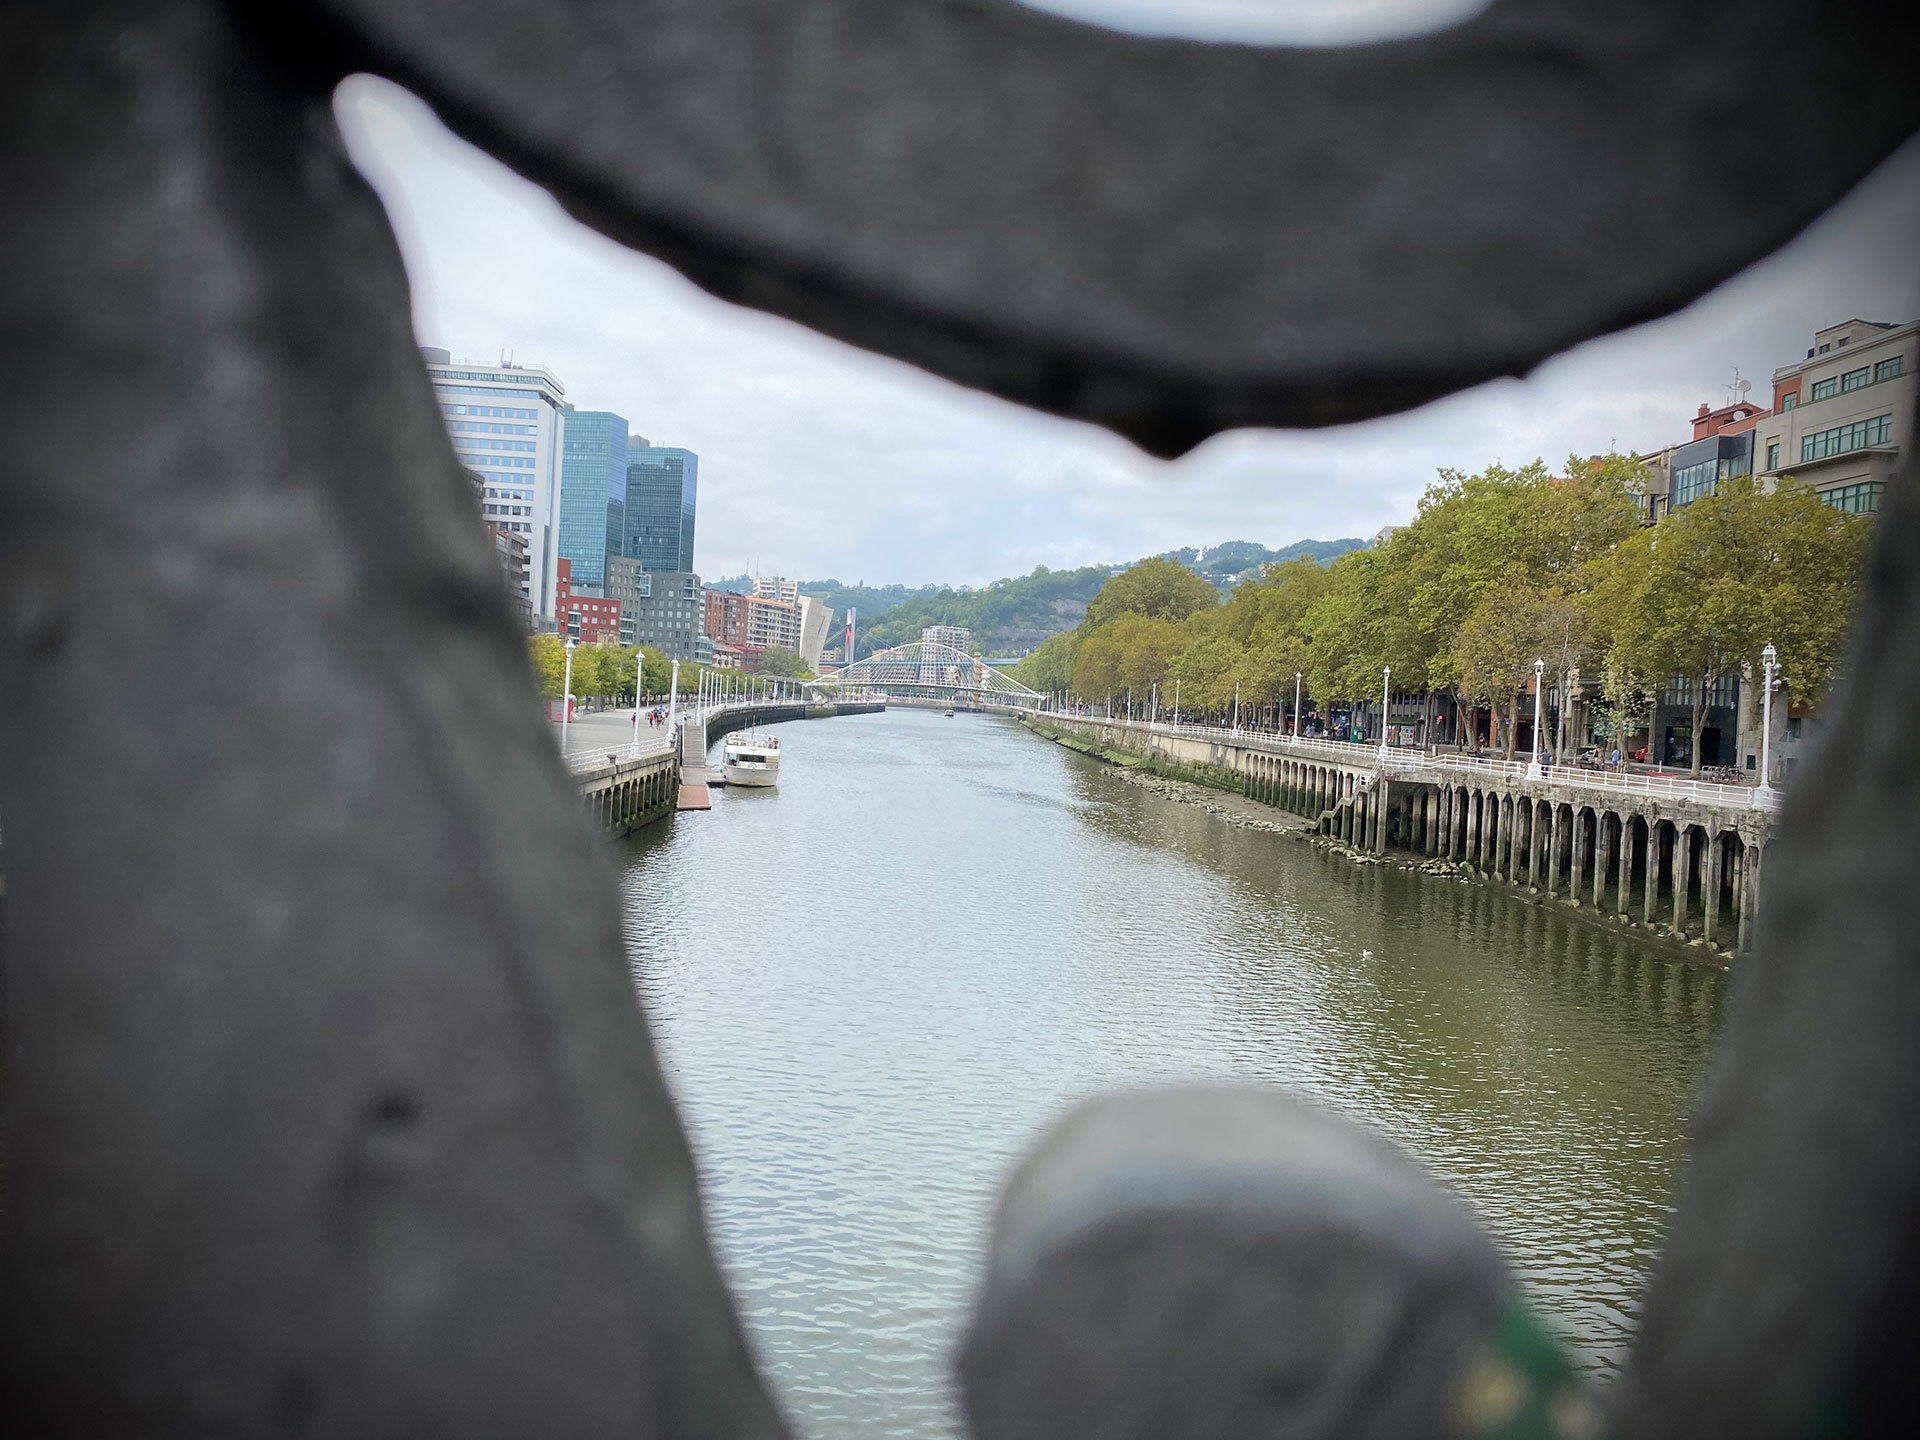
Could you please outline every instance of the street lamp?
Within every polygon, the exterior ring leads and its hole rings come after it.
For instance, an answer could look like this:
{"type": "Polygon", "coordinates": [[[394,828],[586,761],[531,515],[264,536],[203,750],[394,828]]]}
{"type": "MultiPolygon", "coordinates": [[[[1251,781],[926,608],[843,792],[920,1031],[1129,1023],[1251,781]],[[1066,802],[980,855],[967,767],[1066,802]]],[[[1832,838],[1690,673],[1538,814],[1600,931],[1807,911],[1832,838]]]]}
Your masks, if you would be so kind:
{"type": "Polygon", "coordinates": [[[1528,779],[1541,779],[1544,775],[1541,759],[1541,742],[1544,660],[1536,659],[1534,666],[1536,679],[1532,755],[1526,774],[1528,779]]]}
{"type": "Polygon", "coordinates": [[[1777,652],[1773,643],[1767,643],[1762,652],[1764,678],[1761,771],[1757,788],[1757,794],[1768,795],[1772,793],[1770,762],[1771,718],[1771,701],[1778,671],[1777,652]]]}
{"type": "Polygon", "coordinates": [[[1232,732],[1234,736],[1238,736],[1240,721],[1240,682],[1236,680],[1233,710],[1232,732]]]}
{"type": "Polygon", "coordinates": [[[563,683],[563,694],[561,747],[563,758],[566,754],[571,698],[571,670],[574,650],[577,642],[569,635],[565,648],[565,669],[563,683]]]}
{"type": "Polygon", "coordinates": [[[637,757],[639,753],[639,730],[644,670],[644,652],[636,648],[636,688],[632,745],[633,754],[637,757]]]}
{"type": "Polygon", "coordinates": [[[1181,683],[1180,679],[1176,677],[1176,694],[1173,715],[1173,723],[1176,730],[1178,729],[1180,712],[1180,691],[1181,683]]]}
{"type": "Polygon", "coordinates": [[[1381,724],[1382,728],[1381,740],[1378,752],[1378,760],[1383,764],[1389,762],[1391,758],[1388,743],[1388,721],[1390,710],[1390,665],[1383,668],[1383,694],[1381,724]]]}
{"type": "Polygon", "coordinates": [[[680,663],[677,658],[672,661],[672,670],[670,684],[670,693],[667,720],[667,727],[670,747],[678,744],[677,733],[675,728],[677,720],[678,673],[680,663]]]}

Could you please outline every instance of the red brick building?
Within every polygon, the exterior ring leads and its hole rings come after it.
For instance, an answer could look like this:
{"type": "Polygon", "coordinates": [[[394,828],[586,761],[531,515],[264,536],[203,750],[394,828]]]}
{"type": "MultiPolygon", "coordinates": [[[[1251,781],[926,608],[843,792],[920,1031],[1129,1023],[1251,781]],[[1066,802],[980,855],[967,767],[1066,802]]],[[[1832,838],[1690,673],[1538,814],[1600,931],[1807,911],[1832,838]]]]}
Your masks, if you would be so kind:
{"type": "Polygon", "coordinates": [[[720,646],[743,647],[748,644],[750,597],[742,594],[707,588],[704,597],[704,634],[720,646]]]}
{"type": "Polygon", "coordinates": [[[590,596],[575,596],[571,590],[570,560],[562,556],[557,562],[558,571],[555,612],[561,633],[573,635],[573,619],[578,618],[578,639],[584,643],[619,643],[621,606],[619,600],[590,596]]]}

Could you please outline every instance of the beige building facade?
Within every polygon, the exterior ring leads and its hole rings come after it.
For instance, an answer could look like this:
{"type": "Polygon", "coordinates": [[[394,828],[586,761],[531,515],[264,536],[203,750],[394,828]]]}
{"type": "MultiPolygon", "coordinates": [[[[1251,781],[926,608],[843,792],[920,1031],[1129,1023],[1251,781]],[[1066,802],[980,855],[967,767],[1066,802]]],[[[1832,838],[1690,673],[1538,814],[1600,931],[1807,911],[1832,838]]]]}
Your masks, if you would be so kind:
{"type": "Polygon", "coordinates": [[[1852,512],[1877,511],[1901,456],[1912,443],[1916,394],[1920,392],[1920,321],[1900,324],[1852,319],[1817,332],[1805,359],[1773,372],[1774,410],[1756,429],[1754,467],[1765,485],[1796,483],[1814,488],[1827,503],[1852,512]]]}

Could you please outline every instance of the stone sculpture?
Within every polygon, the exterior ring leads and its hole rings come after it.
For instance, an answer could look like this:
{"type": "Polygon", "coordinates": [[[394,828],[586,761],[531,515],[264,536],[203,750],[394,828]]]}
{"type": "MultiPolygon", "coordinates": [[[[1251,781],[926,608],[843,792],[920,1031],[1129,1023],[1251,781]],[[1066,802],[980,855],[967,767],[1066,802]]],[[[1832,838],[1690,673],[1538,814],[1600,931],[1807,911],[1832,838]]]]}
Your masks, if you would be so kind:
{"type": "MultiPolygon", "coordinates": [[[[0,1372],[10,1434],[780,1436],[707,1247],[685,1143],[628,987],[609,869],[524,696],[524,656],[412,343],[404,273],[382,210],[343,156],[328,96],[354,68],[389,74],[606,233],[664,256],[711,289],[1026,403],[1101,422],[1166,455],[1232,424],[1319,424],[1399,410],[1682,303],[1794,234],[1920,125],[1920,93],[1896,77],[1858,84],[1866,56],[1905,56],[1911,17],[1888,2],[1813,15],[1802,5],[1506,0],[1448,33],[1349,51],[1256,50],[1109,36],[987,0],[330,0],[73,0],[0,15],[0,284],[10,405],[0,491],[0,795],[6,870],[0,1372]]],[[[1144,1429],[1112,1387],[1133,1379],[1169,1433],[1573,1433],[1591,1417],[1509,1332],[1498,1260],[1403,1162],[1277,1100],[1148,1097],[1071,1124],[1015,1190],[967,1367],[968,1404],[983,1437],[1144,1429]],[[1156,1305],[1197,1295],[1301,1345],[1197,1355],[1156,1327],[1156,1305]],[[1005,1335],[1084,1361],[1039,1381],[1005,1335]],[[1296,1264],[1306,1233],[1342,1235],[1319,1271],[1296,1264]],[[1098,1329],[1095,1288],[1143,1328],[1098,1329]],[[1168,1124],[1206,1130],[1207,1145],[1162,1144],[1168,1124]],[[1161,1373],[1118,1372],[1135,1353],[1166,1355],[1161,1373]]],[[[1912,476],[1891,495],[1851,673],[1881,687],[1874,711],[1854,685],[1835,703],[1834,740],[1790,803],[1756,959],[1741,981],[1683,1200],[1611,1423],[1637,1436],[1869,1434],[1906,1414],[1920,1178],[1920,978],[1901,838],[1917,785],[1901,726],[1920,685],[1912,476]]]]}

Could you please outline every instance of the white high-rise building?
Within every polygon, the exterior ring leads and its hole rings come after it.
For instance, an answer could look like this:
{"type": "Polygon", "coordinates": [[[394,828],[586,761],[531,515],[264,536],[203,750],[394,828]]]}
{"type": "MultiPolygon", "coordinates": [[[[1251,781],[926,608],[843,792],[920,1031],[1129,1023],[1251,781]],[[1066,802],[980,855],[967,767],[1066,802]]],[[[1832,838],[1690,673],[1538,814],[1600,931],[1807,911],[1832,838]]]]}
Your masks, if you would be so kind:
{"type": "Polygon", "coordinates": [[[766,577],[756,575],[753,582],[753,594],[763,598],[783,601],[797,606],[799,598],[796,581],[776,576],[766,577]]]}
{"type": "Polygon", "coordinates": [[[942,625],[923,626],[920,636],[921,643],[942,645],[966,654],[971,652],[971,633],[967,628],[942,625]]]}
{"type": "Polygon", "coordinates": [[[553,619],[558,552],[559,463],[563,412],[570,410],[560,381],[543,367],[454,363],[445,349],[422,347],[421,352],[459,462],[482,477],[485,519],[526,539],[531,606],[538,625],[547,626],[553,619]]]}

